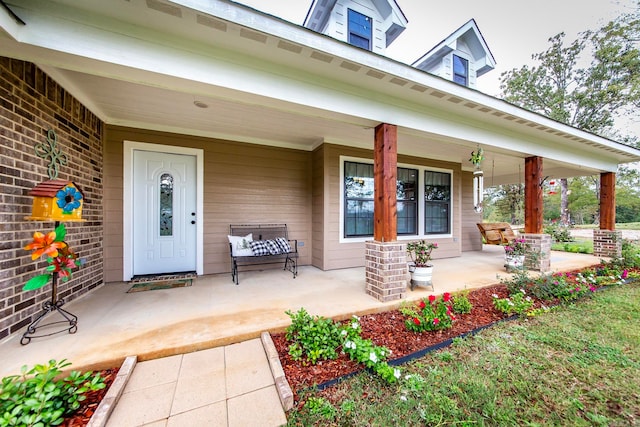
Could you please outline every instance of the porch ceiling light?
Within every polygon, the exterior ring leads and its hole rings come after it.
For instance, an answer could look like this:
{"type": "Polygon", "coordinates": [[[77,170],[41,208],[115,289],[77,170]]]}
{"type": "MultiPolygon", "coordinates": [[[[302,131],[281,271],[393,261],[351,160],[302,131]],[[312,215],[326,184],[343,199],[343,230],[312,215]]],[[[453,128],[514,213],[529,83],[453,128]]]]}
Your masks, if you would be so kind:
{"type": "Polygon", "coordinates": [[[483,185],[483,171],[479,170],[473,171],[473,197],[474,211],[480,214],[483,210],[483,190],[484,192],[483,185]]]}
{"type": "Polygon", "coordinates": [[[196,107],[204,109],[208,108],[208,104],[207,104],[204,102],[203,101],[195,100],[193,103],[196,107]]]}

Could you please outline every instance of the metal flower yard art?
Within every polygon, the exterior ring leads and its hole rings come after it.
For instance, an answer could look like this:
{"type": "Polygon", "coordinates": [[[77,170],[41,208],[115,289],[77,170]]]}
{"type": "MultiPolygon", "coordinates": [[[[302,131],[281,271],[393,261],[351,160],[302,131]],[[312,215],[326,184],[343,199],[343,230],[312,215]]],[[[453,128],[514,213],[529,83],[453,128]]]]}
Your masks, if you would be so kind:
{"type": "Polygon", "coordinates": [[[48,264],[45,268],[45,272],[28,280],[23,287],[23,291],[31,291],[39,289],[51,282],[51,298],[43,303],[42,310],[28,327],[21,340],[22,345],[28,344],[32,338],[47,336],[66,331],[74,334],[77,330],[77,316],[62,308],[64,300],[57,297],[58,280],[65,282],[71,279],[74,270],[80,266],[82,262],[65,241],[66,229],[60,221],[81,222],[84,199],[82,192],[73,182],[61,180],[50,180],[38,184],[30,193],[34,198],[31,216],[24,219],[39,221],[55,221],[55,231],[44,233],[36,231],[31,242],[24,246],[25,250],[32,251],[31,257],[33,261],[45,256],[48,264]],[[65,320],[56,321],[41,324],[45,317],[56,312],[65,320]],[[62,330],[54,330],[57,324],[66,324],[62,330]],[[40,328],[45,332],[37,332],[40,328]]]}
{"type": "Polygon", "coordinates": [[[34,277],[27,281],[23,288],[23,291],[29,291],[38,289],[46,284],[57,274],[64,281],[68,281],[72,276],[72,270],[80,266],[81,262],[65,241],[66,231],[64,224],[60,224],[55,230],[45,234],[36,231],[33,236],[33,241],[25,246],[24,249],[32,251],[32,260],[36,260],[43,255],[47,255],[47,260],[49,264],[46,268],[46,273],[34,277]]]}

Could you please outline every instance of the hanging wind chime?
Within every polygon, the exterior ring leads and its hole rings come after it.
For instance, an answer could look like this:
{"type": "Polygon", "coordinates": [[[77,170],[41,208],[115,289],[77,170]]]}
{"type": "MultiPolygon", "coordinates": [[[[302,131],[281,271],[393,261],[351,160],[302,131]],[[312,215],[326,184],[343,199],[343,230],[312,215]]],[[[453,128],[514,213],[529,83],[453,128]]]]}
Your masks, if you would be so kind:
{"type": "Polygon", "coordinates": [[[482,213],[483,209],[484,177],[481,168],[481,164],[484,159],[483,148],[478,147],[476,151],[472,151],[469,161],[474,165],[473,180],[473,199],[474,211],[478,213],[482,213]]]}

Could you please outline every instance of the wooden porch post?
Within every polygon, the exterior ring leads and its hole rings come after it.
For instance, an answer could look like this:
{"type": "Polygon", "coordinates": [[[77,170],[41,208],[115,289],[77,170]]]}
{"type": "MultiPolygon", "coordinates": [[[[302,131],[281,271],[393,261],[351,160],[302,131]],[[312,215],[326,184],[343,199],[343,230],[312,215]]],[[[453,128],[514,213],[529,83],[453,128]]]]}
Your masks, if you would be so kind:
{"type": "Polygon", "coordinates": [[[615,224],[616,218],[615,207],[616,203],[615,198],[615,187],[616,175],[612,172],[601,173],[600,180],[600,230],[615,230],[615,224]]]}
{"type": "Polygon", "coordinates": [[[396,192],[397,170],[397,126],[383,123],[375,127],[374,160],[374,240],[380,242],[392,242],[397,240],[397,205],[396,192]]]}
{"type": "Polygon", "coordinates": [[[525,207],[524,211],[525,217],[525,233],[536,234],[541,234],[543,231],[543,195],[541,183],[542,183],[542,157],[534,156],[525,159],[525,207]]]}
{"type": "Polygon", "coordinates": [[[525,159],[525,229],[522,235],[528,245],[525,261],[527,267],[538,271],[545,272],[550,270],[551,235],[543,234],[543,203],[542,180],[543,166],[542,157],[534,156],[525,159]]]}
{"type": "Polygon", "coordinates": [[[622,232],[615,230],[615,185],[616,175],[612,172],[603,172],[600,177],[600,228],[593,231],[594,252],[594,256],[603,257],[620,257],[622,253],[622,232]]]}
{"type": "Polygon", "coordinates": [[[365,242],[365,271],[366,293],[383,302],[404,298],[407,289],[408,275],[408,268],[406,260],[406,244],[397,241],[397,207],[396,192],[397,170],[397,126],[383,123],[375,127],[374,156],[374,233],[373,240],[365,242]]]}

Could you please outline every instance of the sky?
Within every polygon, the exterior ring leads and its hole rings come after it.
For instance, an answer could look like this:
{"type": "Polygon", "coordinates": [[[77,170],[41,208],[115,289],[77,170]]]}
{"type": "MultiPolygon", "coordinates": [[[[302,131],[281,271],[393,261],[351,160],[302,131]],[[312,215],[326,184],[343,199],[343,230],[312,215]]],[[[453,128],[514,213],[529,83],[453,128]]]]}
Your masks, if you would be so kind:
{"type": "MultiPolygon", "coordinates": [[[[622,13],[633,12],[634,0],[456,0],[454,4],[447,1],[419,0],[396,0],[409,21],[405,30],[386,51],[387,56],[409,65],[473,17],[496,61],[496,68],[478,79],[478,90],[493,96],[499,95],[499,78],[502,73],[532,63],[530,55],[545,51],[549,46],[548,38],[565,31],[567,42],[573,41],[581,31],[598,28],[622,13]]],[[[238,2],[302,26],[312,0],[234,0],[238,2]]]]}

